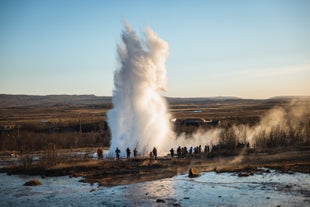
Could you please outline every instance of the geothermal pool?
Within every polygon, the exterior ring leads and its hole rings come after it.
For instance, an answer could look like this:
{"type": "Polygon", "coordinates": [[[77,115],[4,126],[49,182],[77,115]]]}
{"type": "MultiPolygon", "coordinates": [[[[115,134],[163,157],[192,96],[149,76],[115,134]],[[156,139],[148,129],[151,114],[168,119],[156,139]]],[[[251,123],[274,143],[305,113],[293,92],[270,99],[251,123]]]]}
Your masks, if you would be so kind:
{"type": "Polygon", "coordinates": [[[0,174],[1,185],[0,186],[0,206],[29,206],[33,207],[38,206],[310,206],[310,175],[299,173],[289,174],[279,173],[272,170],[269,172],[261,172],[249,177],[238,177],[237,173],[222,173],[218,174],[214,172],[204,173],[198,178],[190,178],[186,175],[181,175],[170,178],[153,181],[114,187],[105,187],[79,182],[80,178],[70,178],[66,176],[45,178],[15,175],[9,176],[5,174],[0,174]],[[23,186],[24,183],[33,178],[37,178],[42,182],[42,186],[35,186],[31,187],[23,186]]]}

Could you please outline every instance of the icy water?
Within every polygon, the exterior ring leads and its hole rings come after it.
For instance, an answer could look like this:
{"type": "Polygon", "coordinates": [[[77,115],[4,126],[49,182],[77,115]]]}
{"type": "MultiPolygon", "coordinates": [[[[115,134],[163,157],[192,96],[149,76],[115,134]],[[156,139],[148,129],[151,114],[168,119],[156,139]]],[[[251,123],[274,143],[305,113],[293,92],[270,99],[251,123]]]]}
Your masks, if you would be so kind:
{"type": "Polygon", "coordinates": [[[40,206],[310,206],[310,175],[299,173],[289,174],[279,173],[271,170],[271,172],[261,172],[249,177],[238,177],[237,173],[222,173],[218,174],[214,172],[204,173],[199,177],[195,178],[190,178],[186,175],[181,175],[165,179],[128,185],[112,187],[105,187],[79,182],[80,178],[70,178],[66,176],[46,178],[25,176],[0,174],[1,185],[0,186],[0,206],[6,207],[13,206],[27,206],[31,207],[40,206]],[[42,186],[36,186],[28,187],[22,185],[27,181],[36,178],[42,182],[42,186]]]}

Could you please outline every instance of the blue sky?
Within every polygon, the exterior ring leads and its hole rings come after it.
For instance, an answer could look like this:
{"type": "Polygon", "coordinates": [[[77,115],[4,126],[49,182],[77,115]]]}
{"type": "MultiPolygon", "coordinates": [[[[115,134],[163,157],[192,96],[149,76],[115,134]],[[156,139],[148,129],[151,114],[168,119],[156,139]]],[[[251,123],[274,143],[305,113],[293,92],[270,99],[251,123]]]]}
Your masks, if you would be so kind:
{"type": "Polygon", "coordinates": [[[56,94],[82,94],[111,95],[113,88],[113,72],[118,65],[117,60],[116,45],[121,42],[120,35],[123,28],[123,18],[127,19],[138,34],[142,37],[146,27],[150,26],[158,35],[169,43],[170,55],[167,62],[168,80],[168,91],[162,95],[174,97],[238,96],[244,98],[265,98],[286,95],[310,95],[310,1],[304,0],[272,0],[246,1],[196,0],[192,1],[172,0],[143,1],[136,0],[126,1],[114,0],[88,1],[66,0],[0,0],[0,93],[11,94],[33,94],[37,95],[56,94]]]}

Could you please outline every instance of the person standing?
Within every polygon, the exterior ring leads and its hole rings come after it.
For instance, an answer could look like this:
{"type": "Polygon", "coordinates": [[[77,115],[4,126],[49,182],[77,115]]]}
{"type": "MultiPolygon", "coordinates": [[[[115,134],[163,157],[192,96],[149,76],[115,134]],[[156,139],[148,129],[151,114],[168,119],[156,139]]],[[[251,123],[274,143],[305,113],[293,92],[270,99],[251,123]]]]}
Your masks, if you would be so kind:
{"type": "Polygon", "coordinates": [[[137,157],[137,149],[135,147],[134,152],[134,157],[137,157]]]}
{"type": "Polygon", "coordinates": [[[120,157],[120,152],[121,152],[119,148],[117,147],[115,151],[116,155],[116,158],[119,159],[120,157]]]}
{"type": "Polygon", "coordinates": [[[157,159],[157,150],[155,146],[153,149],[153,154],[155,159],[157,159]]]}
{"type": "Polygon", "coordinates": [[[181,158],[181,149],[180,145],[177,149],[177,154],[178,158],[181,158]]]}
{"type": "Polygon", "coordinates": [[[127,155],[127,159],[131,159],[130,158],[131,151],[129,147],[127,147],[126,151],[127,155]]]}
{"type": "Polygon", "coordinates": [[[103,159],[103,152],[102,148],[99,147],[97,150],[98,161],[99,159],[103,159]]]}
{"type": "Polygon", "coordinates": [[[171,147],[170,152],[171,158],[175,157],[174,156],[174,149],[172,148],[171,147]]]}

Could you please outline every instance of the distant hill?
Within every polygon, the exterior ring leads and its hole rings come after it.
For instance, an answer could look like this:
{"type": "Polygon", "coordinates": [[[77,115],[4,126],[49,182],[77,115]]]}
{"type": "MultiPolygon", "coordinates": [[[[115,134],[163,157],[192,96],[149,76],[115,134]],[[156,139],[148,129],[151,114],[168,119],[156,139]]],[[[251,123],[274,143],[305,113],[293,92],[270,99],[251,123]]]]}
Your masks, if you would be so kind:
{"type": "Polygon", "coordinates": [[[219,96],[217,97],[194,97],[190,98],[172,97],[167,97],[167,101],[170,103],[197,103],[203,103],[210,102],[227,101],[242,100],[246,100],[238,97],[219,96]]]}
{"type": "Polygon", "coordinates": [[[48,106],[57,105],[87,105],[91,104],[95,105],[102,104],[111,103],[111,97],[103,97],[105,96],[100,97],[93,95],[48,95],[44,96],[30,95],[16,95],[0,94],[0,107],[8,107],[29,106],[44,105],[48,106]]]}
{"type": "MultiPolygon", "coordinates": [[[[112,104],[112,96],[79,95],[48,95],[44,96],[34,95],[20,95],[0,94],[0,108],[7,107],[37,106],[41,106],[70,105],[95,105],[112,104]]],[[[195,97],[191,98],[171,97],[166,97],[169,104],[202,104],[219,102],[220,103],[224,103],[248,102],[265,102],[263,101],[272,102],[287,102],[293,99],[310,100],[310,96],[301,96],[303,97],[295,96],[281,96],[263,100],[259,99],[244,99],[236,97],[226,96],[219,96],[217,97],[195,97]]]]}
{"type": "Polygon", "coordinates": [[[301,100],[299,99],[304,100],[310,100],[310,96],[274,96],[276,97],[272,97],[268,99],[275,100],[280,100],[278,99],[283,100],[288,100],[297,99],[301,100]]]}

